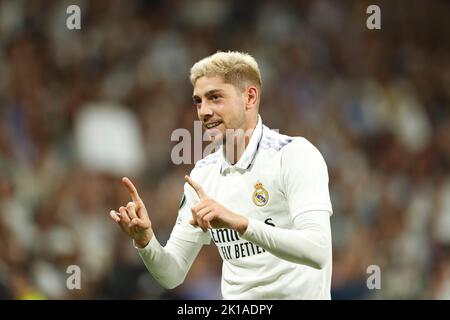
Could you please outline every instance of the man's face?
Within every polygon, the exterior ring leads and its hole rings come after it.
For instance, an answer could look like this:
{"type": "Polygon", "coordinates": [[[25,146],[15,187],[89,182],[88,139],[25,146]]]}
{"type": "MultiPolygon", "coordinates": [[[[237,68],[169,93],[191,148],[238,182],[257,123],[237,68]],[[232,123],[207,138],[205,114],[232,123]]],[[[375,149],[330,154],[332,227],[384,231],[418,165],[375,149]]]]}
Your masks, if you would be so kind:
{"type": "Polygon", "coordinates": [[[194,105],[197,109],[199,119],[201,120],[205,129],[213,139],[219,131],[221,136],[225,138],[225,133],[227,129],[245,129],[246,118],[245,115],[245,101],[244,94],[231,84],[225,83],[221,77],[204,77],[198,78],[194,86],[193,101],[194,105]]]}

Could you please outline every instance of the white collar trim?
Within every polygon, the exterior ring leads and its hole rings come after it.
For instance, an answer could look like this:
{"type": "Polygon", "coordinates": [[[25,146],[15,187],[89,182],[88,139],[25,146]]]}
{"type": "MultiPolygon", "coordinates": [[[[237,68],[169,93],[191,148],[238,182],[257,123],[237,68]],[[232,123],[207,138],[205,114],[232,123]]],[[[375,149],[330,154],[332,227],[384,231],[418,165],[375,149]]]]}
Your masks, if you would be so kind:
{"type": "Polygon", "coordinates": [[[263,130],[262,119],[258,114],[258,121],[247,146],[244,152],[238,161],[234,166],[225,158],[224,154],[223,145],[220,148],[221,162],[220,173],[222,173],[227,169],[233,167],[241,169],[245,170],[249,168],[253,161],[255,156],[258,149],[259,143],[261,141],[263,130]]]}

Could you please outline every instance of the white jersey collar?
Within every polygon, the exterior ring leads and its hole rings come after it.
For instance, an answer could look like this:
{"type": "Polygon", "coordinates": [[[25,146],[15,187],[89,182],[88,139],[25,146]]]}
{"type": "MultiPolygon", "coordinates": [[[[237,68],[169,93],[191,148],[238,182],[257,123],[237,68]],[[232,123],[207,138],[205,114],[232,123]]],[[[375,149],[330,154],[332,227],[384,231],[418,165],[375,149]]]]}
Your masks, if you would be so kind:
{"type": "Polygon", "coordinates": [[[263,134],[263,126],[261,117],[258,114],[258,120],[255,128],[252,134],[249,142],[244,152],[238,161],[234,166],[225,158],[224,153],[223,144],[220,148],[221,162],[220,173],[222,173],[226,170],[232,167],[245,170],[249,168],[253,161],[263,134]]]}

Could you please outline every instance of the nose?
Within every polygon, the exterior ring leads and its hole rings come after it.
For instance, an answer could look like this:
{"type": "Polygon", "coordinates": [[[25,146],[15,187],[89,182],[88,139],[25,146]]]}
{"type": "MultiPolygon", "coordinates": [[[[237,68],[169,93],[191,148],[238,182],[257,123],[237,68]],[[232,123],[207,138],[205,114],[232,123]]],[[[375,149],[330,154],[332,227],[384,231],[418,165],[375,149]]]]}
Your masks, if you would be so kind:
{"type": "Polygon", "coordinates": [[[213,115],[213,111],[208,104],[207,101],[202,101],[200,106],[199,106],[197,110],[199,119],[203,121],[203,120],[208,118],[212,116],[213,115]]]}

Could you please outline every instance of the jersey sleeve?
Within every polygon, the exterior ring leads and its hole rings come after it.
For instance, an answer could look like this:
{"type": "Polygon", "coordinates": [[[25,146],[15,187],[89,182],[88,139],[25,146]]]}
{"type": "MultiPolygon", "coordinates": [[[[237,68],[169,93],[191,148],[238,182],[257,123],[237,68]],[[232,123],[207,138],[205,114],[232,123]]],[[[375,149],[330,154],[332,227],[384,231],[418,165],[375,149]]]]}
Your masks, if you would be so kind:
{"type": "Polygon", "coordinates": [[[328,184],[329,180],[327,167],[324,159],[318,149],[307,140],[303,138],[295,138],[292,142],[285,147],[281,156],[281,185],[288,202],[292,221],[299,215],[305,212],[312,211],[326,211],[332,214],[332,207],[330,199],[328,184]]]}
{"type": "Polygon", "coordinates": [[[180,203],[177,220],[171,234],[174,237],[183,240],[204,244],[210,244],[211,237],[209,232],[205,232],[200,228],[192,226],[189,222],[192,218],[191,208],[198,203],[199,199],[194,190],[185,182],[184,188],[184,192],[180,203]]]}

